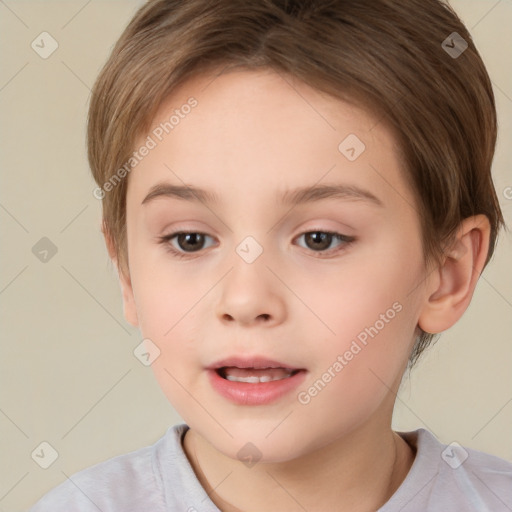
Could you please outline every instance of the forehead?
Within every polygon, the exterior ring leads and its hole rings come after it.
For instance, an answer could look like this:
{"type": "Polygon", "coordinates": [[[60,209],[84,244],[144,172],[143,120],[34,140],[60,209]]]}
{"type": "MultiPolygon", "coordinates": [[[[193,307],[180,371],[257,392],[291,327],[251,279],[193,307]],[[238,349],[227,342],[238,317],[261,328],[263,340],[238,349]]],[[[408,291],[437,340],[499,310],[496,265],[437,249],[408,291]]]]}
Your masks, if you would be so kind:
{"type": "MultiPolygon", "coordinates": [[[[251,197],[271,195],[273,200],[276,192],[325,182],[346,184],[365,189],[385,202],[395,199],[386,184],[403,196],[409,194],[401,174],[394,138],[377,116],[316,90],[292,77],[271,70],[251,71],[234,70],[227,73],[200,75],[182,84],[161,106],[148,133],[138,139],[136,150],[149,136],[156,146],[141,161],[130,175],[128,194],[142,201],[149,190],[158,182],[166,181],[175,185],[193,185],[210,191],[220,199],[231,190],[247,191],[251,197]]],[[[246,195],[238,199],[247,206],[251,199],[246,195]]]]}

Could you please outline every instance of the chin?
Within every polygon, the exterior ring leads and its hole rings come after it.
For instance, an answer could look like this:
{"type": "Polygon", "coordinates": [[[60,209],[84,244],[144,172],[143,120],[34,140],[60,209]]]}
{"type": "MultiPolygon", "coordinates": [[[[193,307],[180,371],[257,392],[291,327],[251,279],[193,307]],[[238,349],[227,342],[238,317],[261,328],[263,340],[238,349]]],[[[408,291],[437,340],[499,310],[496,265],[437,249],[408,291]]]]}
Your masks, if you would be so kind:
{"type": "Polygon", "coordinates": [[[217,450],[226,456],[234,460],[238,460],[244,463],[249,467],[255,463],[283,463],[291,461],[306,454],[310,449],[314,449],[311,443],[285,430],[279,433],[277,429],[268,436],[268,433],[273,429],[256,429],[258,428],[246,429],[242,428],[238,429],[231,428],[230,431],[234,437],[227,439],[225,435],[220,439],[206,438],[209,443],[217,450]]]}

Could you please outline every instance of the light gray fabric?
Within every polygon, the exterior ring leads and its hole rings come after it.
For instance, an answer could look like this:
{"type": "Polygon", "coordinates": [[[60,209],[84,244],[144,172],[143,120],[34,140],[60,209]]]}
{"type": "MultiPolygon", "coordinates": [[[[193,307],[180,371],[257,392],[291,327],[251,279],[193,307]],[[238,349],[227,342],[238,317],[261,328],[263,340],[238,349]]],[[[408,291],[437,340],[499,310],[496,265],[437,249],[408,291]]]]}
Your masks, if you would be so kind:
{"type": "MultiPolygon", "coordinates": [[[[198,481],[182,447],[182,439],[188,427],[185,423],[169,428],[165,435],[153,445],[103,462],[77,473],[47,494],[31,508],[30,512],[219,512],[198,481]]],[[[392,497],[378,512],[512,512],[512,463],[491,455],[470,449],[462,450],[441,444],[428,430],[420,429],[415,431],[399,434],[411,445],[416,447],[417,453],[412,467],[403,483],[392,497]],[[462,464],[458,464],[465,456],[467,452],[467,457],[462,464]]]]}
{"type": "Polygon", "coordinates": [[[405,480],[392,497],[378,512],[512,512],[512,463],[486,453],[466,448],[460,448],[443,445],[428,430],[421,429],[407,433],[399,433],[409,444],[417,447],[417,453],[413,464],[405,480]],[[457,465],[457,459],[463,464],[457,465]]]}

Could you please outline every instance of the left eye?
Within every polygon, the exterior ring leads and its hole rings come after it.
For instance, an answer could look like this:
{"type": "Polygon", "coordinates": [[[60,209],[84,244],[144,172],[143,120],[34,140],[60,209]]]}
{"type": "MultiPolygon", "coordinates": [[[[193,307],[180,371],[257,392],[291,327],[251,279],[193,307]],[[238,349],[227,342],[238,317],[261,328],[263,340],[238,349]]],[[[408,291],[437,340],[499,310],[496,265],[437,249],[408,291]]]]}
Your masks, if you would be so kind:
{"type": "Polygon", "coordinates": [[[326,251],[334,240],[338,240],[340,243],[337,247],[347,245],[352,242],[354,238],[334,232],[316,231],[310,231],[300,235],[298,238],[305,237],[306,248],[311,249],[316,252],[336,252],[336,250],[332,251],[326,251]]]}

